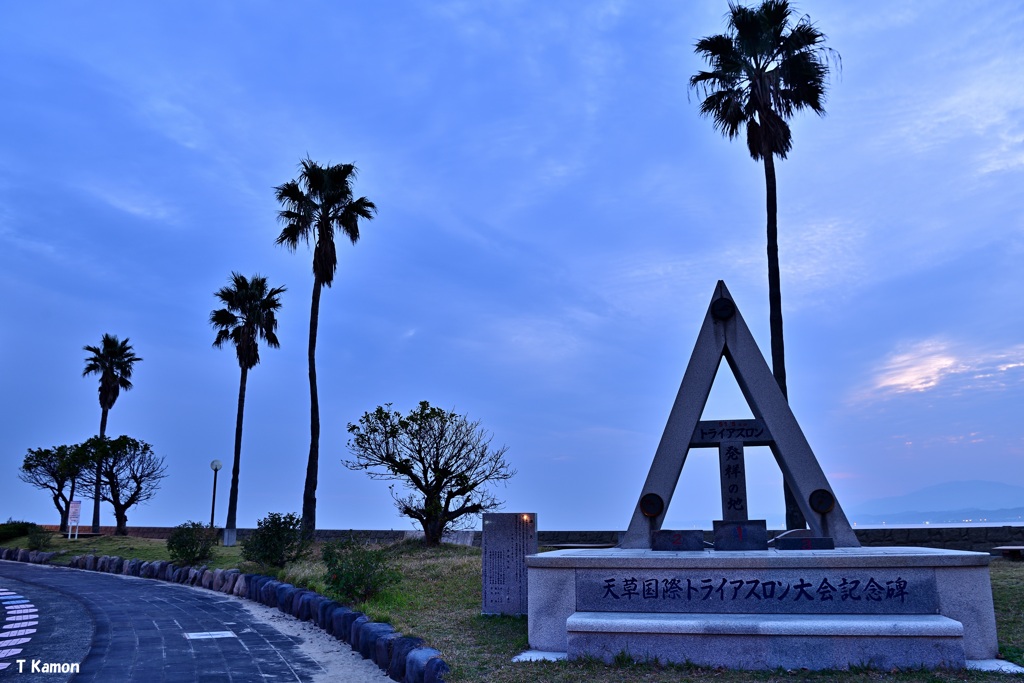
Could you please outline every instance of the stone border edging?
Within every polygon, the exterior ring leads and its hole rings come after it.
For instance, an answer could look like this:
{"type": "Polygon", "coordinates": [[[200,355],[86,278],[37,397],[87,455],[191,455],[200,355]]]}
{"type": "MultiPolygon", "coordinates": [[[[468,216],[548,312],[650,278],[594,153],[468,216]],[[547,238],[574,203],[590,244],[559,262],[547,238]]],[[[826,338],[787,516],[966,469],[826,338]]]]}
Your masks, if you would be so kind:
{"type": "MultiPolygon", "coordinates": [[[[210,569],[205,566],[198,567],[180,566],[161,560],[149,562],[112,556],[85,555],[71,557],[69,568],[154,579],[194,587],[199,587],[253,601],[274,608],[301,621],[309,621],[337,639],[346,643],[364,658],[373,661],[385,674],[398,683],[442,683],[450,669],[438,650],[425,646],[423,639],[401,635],[389,624],[372,621],[365,615],[317,593],[264,575],[243,573],[238,569],[210,569]]],[[[16,548],[0,548],[0,559],[47,565],[57,553],[33,551],[16,548]]]]}

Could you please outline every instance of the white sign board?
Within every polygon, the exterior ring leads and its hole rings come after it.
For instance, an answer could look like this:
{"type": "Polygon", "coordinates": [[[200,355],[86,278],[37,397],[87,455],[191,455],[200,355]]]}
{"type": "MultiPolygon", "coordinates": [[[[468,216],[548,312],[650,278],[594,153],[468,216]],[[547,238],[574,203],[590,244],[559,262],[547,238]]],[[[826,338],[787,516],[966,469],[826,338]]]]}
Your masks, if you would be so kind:
{"type": "Polygon", "coordinates": [[[71,537],[71,530],[74,526],[74,536],[77,541],[80,522],[81,501],[77,500],[73,500],[69,502],[68,517],[68,524],[67,531],[69,540],[71,537]]]}
{"type": "Polygon", "coordinates": [[[81,501],[74,500],[70,502],[68,521],[69,525],[79,525],[80,519],[81,501]]]}

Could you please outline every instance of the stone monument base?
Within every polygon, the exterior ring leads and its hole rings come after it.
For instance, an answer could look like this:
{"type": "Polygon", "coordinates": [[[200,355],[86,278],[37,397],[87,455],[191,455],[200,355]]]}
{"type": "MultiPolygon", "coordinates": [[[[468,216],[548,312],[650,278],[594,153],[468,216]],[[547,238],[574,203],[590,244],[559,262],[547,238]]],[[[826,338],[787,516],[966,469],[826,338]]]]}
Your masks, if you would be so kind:
{"type": "Polygon", "coordinates": [[[694,551],[658,551],[616,548],[600,550],[565,550],[528,556],[528,605],[530,646],[538,650],[567,652],[570,659],[591,656],[610,662],[621,653],[637,659],[745,669],[877,667],[963,667],[966,660],[994,659],[997,645],[987,554],[924,548],[841,548],[832,550],[694,551]]]}

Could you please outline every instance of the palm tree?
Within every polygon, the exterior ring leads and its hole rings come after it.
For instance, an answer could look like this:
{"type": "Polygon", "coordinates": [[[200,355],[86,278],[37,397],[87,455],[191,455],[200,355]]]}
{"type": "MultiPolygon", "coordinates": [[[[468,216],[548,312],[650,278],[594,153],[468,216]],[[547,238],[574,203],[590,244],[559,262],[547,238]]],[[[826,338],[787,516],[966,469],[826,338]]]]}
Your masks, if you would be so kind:
{"type": "Polygon", "coordinates": [[[345,235],[354,244],[359,240],[359,219],[370,220],[376,213],[376,205],[364,197],[354,198],[351,185],[357,174],[356,166],[349,164],[321,166],[307,158],[300,163],[300,177],[275,188],[277,199],[283,207],[278,218],[285,225],[275,242],[294,252],[300,241],[312,245],[313,257],[312,267],[314,279],[309,330],[308,356],[311,412],[310,420],[311,436],[303,498],[302,517],[303,534],[308,538],[313,535],[315,524],[320,424],[315,362],[315,355],[321,288],[332,284],[337,267],[337,256],[334,238],[336,231],[345,235]]]}
{"type": "Polygon", "coordinates": [[[236,272],[232,272],[229,285],[222,288],[214,294],[226,307],[211,311],[210,322],[217,332],[213,345],[219,348],[229,342],[234,345],[241,373],[235,432],[233,468],[226,525],[224,535],[224,546],[234,545],[235,538],[241,446],[244,406],[248,371],[260,363],[258,342],[261,337],[271,348],[278,348],[276,312],[282,305],[278,297],[286,291],[285,287],[269,288],[265,277],[254,275],[251,280],[236,272]]]}
{"type": "MultiPolygon", "coordinates": [[[[105,438],[108,413],[115,403],[121,390],[129,391],[133,386],[130,380],[134,363],[143,360],[135,355],[127,337],[122,342],[115,336],[104,334],[99,347],[86,345],[82,349],[92,354],[85,359],[86,364],[82,377],[97,373],[100,377],[98,393],[101,410],[101,417],[99,437],[101,441],[105,438]]],[[[92,524],[92,533],[98,534],[100,523],[100,473],[103,462],[97,462],[97,473],[94,494],[94,504],[92,524]]]]}
{"type": "MultiPolygon", "coordinates": [[[[785,159],[792,146],[792,135],[787,121],[800,109],[809,109],[822,117],[830,62],[839,55],[824,45],[825,36],[805,15],[793,23],[793,11],[786,0],[765,0],[756,8],[743,7],[730,2],[726,33],[702,38],[696,44],[695,52],[708,63],[711,71],[702,71],[690,78],[689,85],[704,94],[699,113],[711,118],[715,128],[730,139],[736,138],[744,128],[748,150],[754,161],[764,161],[767,201],[767,243],[771,349],[773,374],[783,394],[787,396],[777,232],[777,201],[774,156],[785,159]]],[[[805,522],[786,485],[787,528],[804,528],[805,522]]]]}

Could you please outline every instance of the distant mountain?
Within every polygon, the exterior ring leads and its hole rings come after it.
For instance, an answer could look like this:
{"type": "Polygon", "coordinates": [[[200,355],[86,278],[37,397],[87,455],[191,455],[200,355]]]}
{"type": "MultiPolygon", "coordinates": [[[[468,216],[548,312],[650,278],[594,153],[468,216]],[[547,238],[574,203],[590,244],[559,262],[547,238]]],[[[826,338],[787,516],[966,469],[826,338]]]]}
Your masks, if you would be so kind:
{"type": "Polygon", "coordinates": [[[846,512],[851,522],[866,523],[894,522],[915,523],[938,523],[987,518],[991,522],[1020,520],[1024,510],[1024,487],[998,482],[974,480],[933,485],[905,495],[872,500],[847,508],[846,512]]]}

